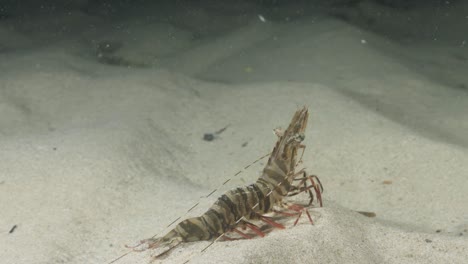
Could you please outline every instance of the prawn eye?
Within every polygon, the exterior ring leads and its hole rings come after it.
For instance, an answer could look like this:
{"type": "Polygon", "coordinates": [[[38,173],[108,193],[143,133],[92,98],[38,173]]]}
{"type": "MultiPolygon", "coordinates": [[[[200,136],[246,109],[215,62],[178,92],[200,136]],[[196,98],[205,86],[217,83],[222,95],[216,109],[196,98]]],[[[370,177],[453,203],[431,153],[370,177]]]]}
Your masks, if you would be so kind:
{"type": "Polygon", "coordinates": [[[297,142],[301,142],[305,139],[305,135],[302,133],[297,133],[299,134],[295,134],[292,139],[293,140],[297,142]]]}

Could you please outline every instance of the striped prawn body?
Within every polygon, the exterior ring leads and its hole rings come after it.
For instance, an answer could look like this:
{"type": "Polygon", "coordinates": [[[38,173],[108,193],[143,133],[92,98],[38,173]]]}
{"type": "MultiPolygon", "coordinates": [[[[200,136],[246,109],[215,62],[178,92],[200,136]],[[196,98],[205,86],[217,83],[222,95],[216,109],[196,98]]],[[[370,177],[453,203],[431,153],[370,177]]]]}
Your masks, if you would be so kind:
{"type": "Polygon", "coordinates": [[[257,219],[259,215],[269,212],[275,202],[273,195],[267,196],[268,190],[259,188],[256,183],[248,186],[237,188],[229,191],[224,194],[213,204],[209,210],[199,217],[189,218],[181,222],[172,230],[158,241],[163,244],[168,242],[171,244],[182,242],[189,242],[214,239],[231,230],[236,227],[241,219],[257,219]]]}
{"type": "MultiPolygon", "coordinates": [[[[142,241],[141,245],[146,248],[156,248],[169,247],[164,252],[156,256],[156,258],[166,253],[182,242],[189,242],[215,239],[231,231],[237,231],[236,228],[245,224],[250,225],[246,220],[265,219],[263,215],[272,211],[275,206],[281,206],[283,198],[294,188],[292,182],[297,175],[295,171],[298,161],[298,150],[305,147],[300,143],[304,140],[304,133],[307,125],[308,111],[305,107],[295,113],[288,128],[282,132],[277,132],[278,140],[261,175],[254,184],[230,190],[221,196],[203,215],[183,220],[164,236],[159,238],[152,238],[142,241]]],[[[273,226],[274,222],[265,221],[273,226]]]]}

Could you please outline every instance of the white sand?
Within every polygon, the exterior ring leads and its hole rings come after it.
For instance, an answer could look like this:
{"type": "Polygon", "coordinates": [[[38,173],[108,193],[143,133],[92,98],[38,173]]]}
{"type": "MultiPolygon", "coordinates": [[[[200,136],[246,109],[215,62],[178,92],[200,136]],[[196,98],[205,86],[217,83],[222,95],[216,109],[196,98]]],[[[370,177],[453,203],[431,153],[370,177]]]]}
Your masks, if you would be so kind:
{"type": "MultiPolygon", "coordinates": [[[[10,18],[0,22],[0,263],[105,263],[126,252],[124,245],[167,231],[166,226],[178,216],[189,217],[203,213],[222,191],[210,199],[204,199],[192,213],[184,214],[194,203],[245,166],[272,149],[276,139],[272,132],[273,128],[287,125],[294,111],[305,104],[311,113],[305,144],[304,165],[310,173],[318,174],[324,186],[324,208],[310,208],[316,224],[311,226],[304,217],[298,226],[291,227],[293,220],[289,218],[287,230],[274,230],[264,238],[216,243],[203,253],[199,253],[209,242],[197,242],[179,246],[163,263],[246,263],[465,263],[468,258],[468,150],[468,91],[466,34],[454,27],[450,33],[446,21],[435,16],[433,22],[446,29],[435,42],[424,32],[414,30],[431,11],[425,9],[417,23],[399,25],[412,34],[410,38],[394,33],[396,21],[378,23],[367,30],[311,10],[303,17],[279,21],[282,12],[271,12],[246,4],[230,10],[222,7],[181,9],[143,7],[106,19],[96,13],[61,12],[54,16],[34,16],[28,20],[10,18]],[[112,56],[122,66],[112,66],[98,62],[96,45],[108,41],[123,44],[112,56]],[[202,140],[203,134],[221,129],[230,126],[212,142],[202,140]],[[154,18],[169,11],[178,19],[168,20],[154,18]],[[377,218],[367,218],[354,211],[375,211],[377,218]],[[260,12],[268,19],[265,24],[256,17],[260,12]],[[371,31],[387,29],[385,37],[371,31]],[[154,17],[142,19],[156,9],[154,17]]],[[[230,187],[255,181],[263,165],[257,164],[232,181],[230,187]]],[[[151,251],[130,254],[116,263],[149,263],[151,251]]],[[[468,9],[468,5],[458,5],[442,11],[457,15],[468,9]]],[[[353,10],[342,9],[343,14],[354,14],[353,10]]],[[[295,14],[292,7],[283,14],[295,14]]],[[[376,6],[362,5],[364,11],[376,6]]]]}

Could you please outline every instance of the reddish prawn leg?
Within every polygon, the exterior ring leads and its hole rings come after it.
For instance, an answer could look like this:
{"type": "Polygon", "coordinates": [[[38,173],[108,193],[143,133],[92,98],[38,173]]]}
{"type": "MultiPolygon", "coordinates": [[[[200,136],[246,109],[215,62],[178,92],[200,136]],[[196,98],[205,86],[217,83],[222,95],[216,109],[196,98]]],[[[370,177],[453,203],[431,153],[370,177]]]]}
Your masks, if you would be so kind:
{"type": "MultiPolygon", "coordinates": [[[[247,228],[249,228],[255,233],[261,237],[265,237],[265,233],[261,231],[259,227],[247,221],[244,220],[240,222],[242,226],[243,231],[244,230],[247,228]]],[[[253,238],[251,237],[237,229],[238,228],[236,228],[232,230],[245,238],[249,239],[253,238]]]]}
{"type": "MultiPolygon", "coordinates": [[[[247,230],[245,229],[249,228],[256,234],[261,237],[265,237],[265,233],[261,231],[259,227],[257,226],[256,225],[244,220],[241,221],[239,221],[239,223],[241,226],[240,228],[243,230],[247,230]]],[[[241,231],[240,231],[238,227],[234,228],[229,232],[233,232],[238,234],[242,237],[246,239],[251,239],[252,237],[245,233],[241,231]]],[[[224,234],[224,238],[228,240],[235,240],[237,239],[233,239],[225,235],[224,234]]]]}
{"type": "Polygon", "coordinates": [[[288,206],[288,209],[292,210],[298,213],[298,215],[294,223],[294,226],[296,226],[299,220],[302,215],[303,212],[305,212],[308,217],[309,220],[312,225],[314,224],[314,223],[310,214],[306,208],[300,205],[295,204],[291,204],[293,205],[288,206]]]}
{"type": "Polygon", "coordinates": [[[260,218],[260,220],[264,222],[273,227],[275,227],[281,229],[285,229],[284,225],[281,224],[274,221],[273,221],[271,217],[261,215],[260,218]]]}
{"type": "MultiPolygon", "coordinates": [[[[299,181],[297,185],[293,186],[287,196],[294,196],[301,193],[306,192],[310,195],[310,200],[308,206],[312,204],[314,197],[312,190],[313,188],[316,195],[320,205],[322,208],[323,204],[321,194],[323,192],[323,188],[321,183],[318,177],[314,175],[307,175],[306,170],[302,169],[293,176],[295,176],[294,180],[299,181]],[[306,185],[309,180],[310,182],[310,186],[306,185]]],[[[293,211],[295,213],[290,213],[277,210],[274,212],[289,216],[297,216],[293,226],[295,226],[304,212],[307,216],[311,224],[315,224],[314,223],[311,216],[306,207],[296,204],[284,204],[285,209],[293,211]]]]}
{"type": "Polygon", "coordinates": [[[286,195],[289,196],[294,196],[300,193],[304,192],[308,192],[311,199],[310,200],[308,205],[310,206],[312,203],[314,199],[314,197],[311,189],[314,189],[316,195],[320,205],[320,207],[323,207],[323,203],[322,199],[321,194],[323,191],[323,187],[318,177],[314,175],[307,175],[304,169],[300,171],[295,175],[301,175],[302,173],[302,177],[293,179],[296,181],[300,181],[299,182],[296,186],[293,186],[292,190],[286,195]],[[307,187],[307,181],[310,181],[311,185],[307,187]]]}

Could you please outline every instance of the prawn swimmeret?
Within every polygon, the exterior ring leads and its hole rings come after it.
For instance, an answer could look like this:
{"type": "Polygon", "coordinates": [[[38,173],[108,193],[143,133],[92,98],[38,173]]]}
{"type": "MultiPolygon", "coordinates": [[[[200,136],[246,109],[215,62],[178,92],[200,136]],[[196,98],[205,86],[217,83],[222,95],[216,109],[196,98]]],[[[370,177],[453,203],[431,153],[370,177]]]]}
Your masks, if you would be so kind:
{"type": "Polygon", "coordinates": [[[283,229],[283,225],[272,220],[272,218],[265,215],[272,212],[281,214],[298,216],[294,224],[295,226],[304,211],[308,217],[309,221],[313,224],[312,219],[306,207],[296,204],[287,203],[282,200],[286,197],[296,195],[300,193],[308,193],[310,197],[309,205],[313,204],[314,198],[312,190],[315,192],[319,205],[322,206],[321,194],[323,189],[319,179],[313,175],[307,175],[304,169],[296,171],[297,166],[301,161],[305,148],[302,142],[305,138],[305,133],[308,117],[308,109],[304,107],[295,113],[287,129],[283,131],[275,130],[278,140],[261,175],[254,184],[226,191],[203,215],[183,220],[165,235],[160,237],[143,240],[135,247],[133,251],[142,251],[147,249],[164,248],[163,252],[154,257],[155,259],[167,253],[181,243],[206,240],[217,240],[229,232],[234,232],[247,239],[252,237],[238,229],[250,228],[256,234],[263,237],[264,233],[258,226],[250,222],[251,220],[261,221],[272,227],[283,229]],[[302,150],[301,156],[298,160],[298,152],[302,150]]]}

